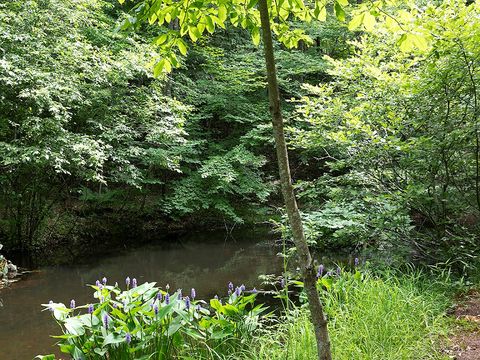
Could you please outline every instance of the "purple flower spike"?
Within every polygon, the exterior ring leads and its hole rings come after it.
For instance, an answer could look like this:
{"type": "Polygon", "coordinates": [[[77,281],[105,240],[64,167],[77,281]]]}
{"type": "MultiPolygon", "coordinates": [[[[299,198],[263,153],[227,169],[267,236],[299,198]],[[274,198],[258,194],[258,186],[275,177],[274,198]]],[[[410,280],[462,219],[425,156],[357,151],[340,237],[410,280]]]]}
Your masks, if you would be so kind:
{"type": "Polygon", "coordinates": [[[90,304],[88,307],[88,313],[91,314],[94,312],[94,308],[93,304],[90,304]]]}
{"type": "Polygon", "coordinates": [[[185,297],[185,305],[187,312],[190,308],[191,302],[190,303],[190,299],[187,295],[187,297],[185,297]]]}
{"type": "Polygon", "coordinates": [[[99,280],[95,280],[97,281],[95,283],[97,287],[100,287],[101,285],[99,280]]]}
{"type": "Polygon", "coordinates": [[[132,288],[136,288],[137,286],[137,282],[136,278],[133,278],[132,281],[132,288]]]}
{"type": "Polygon", "coordinates": [[[354,260],[354,266],[357,267],[359,266],[359,259],[357,256],[354,260]]]}
{"type": "Polygon", "coordinates": [[[130,277],[127,276],[125,280],[125,281],[127,288],[130,286],[130,277]]]}
{"type": "Polygon", "coordinates": [[[115,310],[116,309],[118,305],[116,304],[118,303],[113,303],[112,306],[115,310]]]}
{"type": "Polygon", "coordinates": [[[228,293],[229,296],[232,295],[232,289],[231,291],[229,288],[228,293]]]}
{"type": "Polygon", "coordinates": [[[131,340],[131,335],[130,333],[126,333],[125,337],[125,341],[127,344],[131,344],[130,343],[132,339],[131,340]]]}
{"type": "Polygon", "coordinates": [[[158,315],[159,310],[158,305],[159,304],[155,304],[154,307],[154,311],[155,315],[158,315]]]}
{"type": "Polygon", "coordinates": [[[107,314],[104,314],[103,318],[103,322],[106,330],[107,329],[108,331],[109,319],[109,318],[107,314]]]}
{"type": "Polygon", "coordinates": [[[235,294],[238,298],[241,294],[241,290],[238,286],[235,290],[235,294]]]}
{"type": "Polygon", "coordinates": [[[318,270],[317,274],[317,278],[321,278],[323,275],[324,269],[324,265],[322,264],[320,264],[318,270]]]}
{"type": "Polygon", "coordinates": [[[196,297],[196,292],[194,288],[192,288],[191,291],[191,297],[193,301],[196,297]]]}
{"type": "Polygon", "coordinates": [[[105,285],[107,284],[107,279],[108,278],[104,277],[102,279],[102,284],[105,285]]]}
{"type": "Polygon", "coordinates": [[[156,298],[160,303],[162,300],[162,294],[160,290],[157,294],[156,298]]]}
{"type": "Polygon", "coordinates": [[[232,292],[233,292],[234,286],[232,282],[229,282],[228,285],[228,289],[232,292]]]}
{"type": "Polygon", "coordinates": [[[73,298],[70,303],[70,307],[71,309],[75,309],[76,305],[75,301],[73,298]]]}
{"type": "Polygon", "coordinates": [[[253,288],[251,292],[255,294],[259,292],[258,291],[256,288],[253,288]]]}
{"type": "Polygon", "coordinates": [[[165,295],[165,303],[167,306],[170,302],[170,297],[168,293],[165,295]]]}
{"type": "Polygon", "coordinates": [[[337,267],[336,271],[336,275],[339,276],[340,276],[341,272],[341,268],[339,267],[337,267]]]}
{"type": "Polygon", "coordinates": [[[214,299],[218,300],[219,299],[217,294],[216,296],[215,294],[214,299]]]}
{"type": "Polygon", "coordinates": [[[245,291],[246,288],[244,284],[243,283],[240,287],[240,289],[242,292],[245,291]]]}
{"type": "Polygon", "coordinates": [[[199,304],[196,306],[196,310],[199,312],[201,310],[201,306],[199,304]]]}

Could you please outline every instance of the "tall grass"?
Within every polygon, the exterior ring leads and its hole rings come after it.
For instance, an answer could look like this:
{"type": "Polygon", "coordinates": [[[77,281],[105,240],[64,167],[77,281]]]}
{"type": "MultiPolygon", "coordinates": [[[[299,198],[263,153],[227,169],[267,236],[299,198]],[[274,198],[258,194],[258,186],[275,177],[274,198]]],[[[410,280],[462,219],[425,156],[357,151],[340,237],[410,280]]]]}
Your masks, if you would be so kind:
{"type": "MultiPolygon", "coordinates": [[[[347,279],[338,288],[334,286],[323,294],[326,311],[329,317],[329,328],[333,351],[333,358],[337,360],[385,360],[446,359],[438,350],[439,337],[447,332],[447,323],[443,315],[448,303],[448,296],[428,280],[425,276],[418,274],[397,277],[390,274],[378,277],[365,273],[360,281],[354,281],[352,274],[341,275],[347,279]]],[[[315,339],[307,308],[301,307],[293,310],[281,320],[275,332],[265,332],[257,341],[250,356],[254,359],[263,360],[281,359],[296,360],[316,359],[315,339]]]]}

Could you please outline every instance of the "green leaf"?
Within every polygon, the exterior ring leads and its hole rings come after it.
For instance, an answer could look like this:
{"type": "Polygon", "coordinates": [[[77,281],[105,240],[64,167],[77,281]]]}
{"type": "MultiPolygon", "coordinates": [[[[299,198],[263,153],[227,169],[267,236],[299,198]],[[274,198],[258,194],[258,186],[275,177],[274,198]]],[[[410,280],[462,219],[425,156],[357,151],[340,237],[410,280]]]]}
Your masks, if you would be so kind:
{"type": "Polygon", "coordinates": [[[206,23],[206,27],[207,31],[212,35],[215,29],[215,25],[213,20],[211,16],[206,16],[205,19],[206,23]]]}
{"type": "Polygon", "coordinates": [[[418,34],[411,34],[413,44],[421,51],[424,51],[428,49],[428,42],[424,35],[418,34]]]}
{"type": "Polygon", "coordinates": [[[330,290],[332,287],[333,283],[333,279],[330,277],[327,278],[325,277],[321,279],[321,284],[328,290],[330,290]]]}
{"type": "Polygon", "coordinates": [[[345,21],[346,16],[345,12],[343,8],[338,1],[335,1],[335,7],[334,5],[335,14],[338,20],[341,21],[345,21]]]}
{"type": "Polygon", "coordinates": [[[154,39],[154,43],[157,45],[161,45],[165,43],[168,37],[168,35],[167,34],[163,34],[154,39]]]}
{"type": "Polygon", "coordinates": [[[249,2],[247,6],[247,9],[251,9],[251,8],[255,7],[255,6],[258,2],[258,0],[249,0],[249,2]]]}
{"type": "Polygon", "coordinates": [[[176,44],[181,54],[185,56],[187,53],[187,47],[183,39],[178,38],[180,39],[177,39],[176,44]]]}
{"type": "Polygon", "coordinates": [[[258,27],[254,27],[252,30],[251,34],[252,36],[252,40],[254,44],[254,45],[258,46],[260,42],[260,29],[258,27]]]}
{"type": "Polygon", "coordinates": [[[170,325],[167,332],[168,336],[172,336],[173,334],[177,333],[177,331],[181,328],[182,324],[180,320],[180,318],[176,318],[170,325]]]}
{"type": "Polygon", "coordinates": [[[364,26],[367,31],[371,31],[373,30],[376,23],[376,18],[370,12],[366,12],[364,13],[363,24],[364,26]]]}
{"type": "Polygon", "coordinates": [[[401,51],[406,52],[410,51],[411,50],[413,45],[411,40],[408,34],[402,34],[397,43],[398,44],[401,51]]]}
{"type": "Polygon", "coordinates": [[[72,355],[72,354],[74,350],[74,345],[70,344],[60,344],[60,351],[63,353],[72,355]]]}
{"type": "Polygon", "coordinates": [[[82,321],[79,318],[73,317],[69,318],[67,318],[64,323],[66,329],[70,334],[79,336],[84,334],[85,332],[82,321]]]}
{"type": "Polygon", "coordinates": [[[325,21],[327,16],[327,10],[325,4],[322,2],[316,2],[316,4],[313,15],[314,15],[315,18],[320,21],[325,21]]]}
{"type": "Polygon", "coordinates": [[[79,348],[75,346],[74,350],[72,355],[75,360],[86,360],[85,355],[79,348]]]}
{"type": "Polygon", "coordinates": [[[102,346],[104,347],[111,344],[115,344],[122,343],[125,341],[125,337],[119,334],[111,333],[109,333],[105,338],[102,346]]]}
{"type": "Polygon", "coordinates": [[[238,314],[239,312],[238,308],[230,304],[225,304],[225,306],[223,307],[226,314],[232,316],[238,314]]]}
{"type": "Polygon", "coordinates": [[[348,28],[351,31],[355,30],[363,24],[365,14],[363,11],[361,14],[355,15],[349,23],[348,28]]]}
{"type": "Polygon", "coordinates": [[[211,299],[210,301],[210,305],[214,310],[221,311],[222,307],[223,307],[219,300],[217,299],[211,299]]]}
{"type": "Polygon", "coordinates": [[[156,63],[153,69],[153,73],[154,77],[159,77],[162,73],[164,69],[165,65],[165,59],[162,59],[156,63]]]}
{"type": "Polygon", "coordinates": [[[227,17],[227,10],[225,6],[223,5],[222,5],[218,7],[218,17],[220,21],[222,24],[226,21],[227,17]]]}
{"type": "Polygon", "coordinates": [[[189,36],[193,42],[195,42],[200,38],[202,34],[201,33],[197,27],[198,26],[189,26],[188,28],[188,32],[189,36]]]}

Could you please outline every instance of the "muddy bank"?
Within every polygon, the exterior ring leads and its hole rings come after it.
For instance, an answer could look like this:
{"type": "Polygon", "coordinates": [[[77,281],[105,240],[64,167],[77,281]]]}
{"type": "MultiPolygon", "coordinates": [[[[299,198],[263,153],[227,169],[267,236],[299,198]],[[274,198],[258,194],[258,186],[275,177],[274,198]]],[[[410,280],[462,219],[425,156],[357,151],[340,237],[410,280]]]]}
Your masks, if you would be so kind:
{"type": "MultiPolygon", "coordinates": [[[[18,270],[17,266],[12,263],[12,262],[8,260],[1,254],[0,255],[0,289],[6,286],[18,276],[18,270]]],[[[0,251],[3,247],[0,243],[0,251]]]]}

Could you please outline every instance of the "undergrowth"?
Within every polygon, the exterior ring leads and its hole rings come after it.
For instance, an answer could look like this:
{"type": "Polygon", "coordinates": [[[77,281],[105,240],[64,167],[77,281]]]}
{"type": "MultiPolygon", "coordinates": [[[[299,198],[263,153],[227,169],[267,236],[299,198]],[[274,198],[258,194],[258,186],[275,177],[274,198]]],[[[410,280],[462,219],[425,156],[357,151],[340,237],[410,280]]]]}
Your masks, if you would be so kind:
{"type": "MultiPolygon", "coordinates": [[[[329,290],[322,286],[323,299],[329,319],[329,330],[332,346],[333,358],[339,360],[383,360],[446,359],[439,350],[439,341],[448,331],[448,322],[444,315],[450,301],[447,284],[432,281],[425,275],[419,273],[397,276],[387,273],[380,277],[367,272],[356,278],[354,273],[345,273],[338,279],[334,279],[329,290]]],[[[307,306],[299,306],[288,312],[279,322],[275,330],[265,331],[261,337],[257,337],[255,346],[250,358],[259,360],[276,359],[303,360],[316,358],[316,344],[307,306]]]]}

